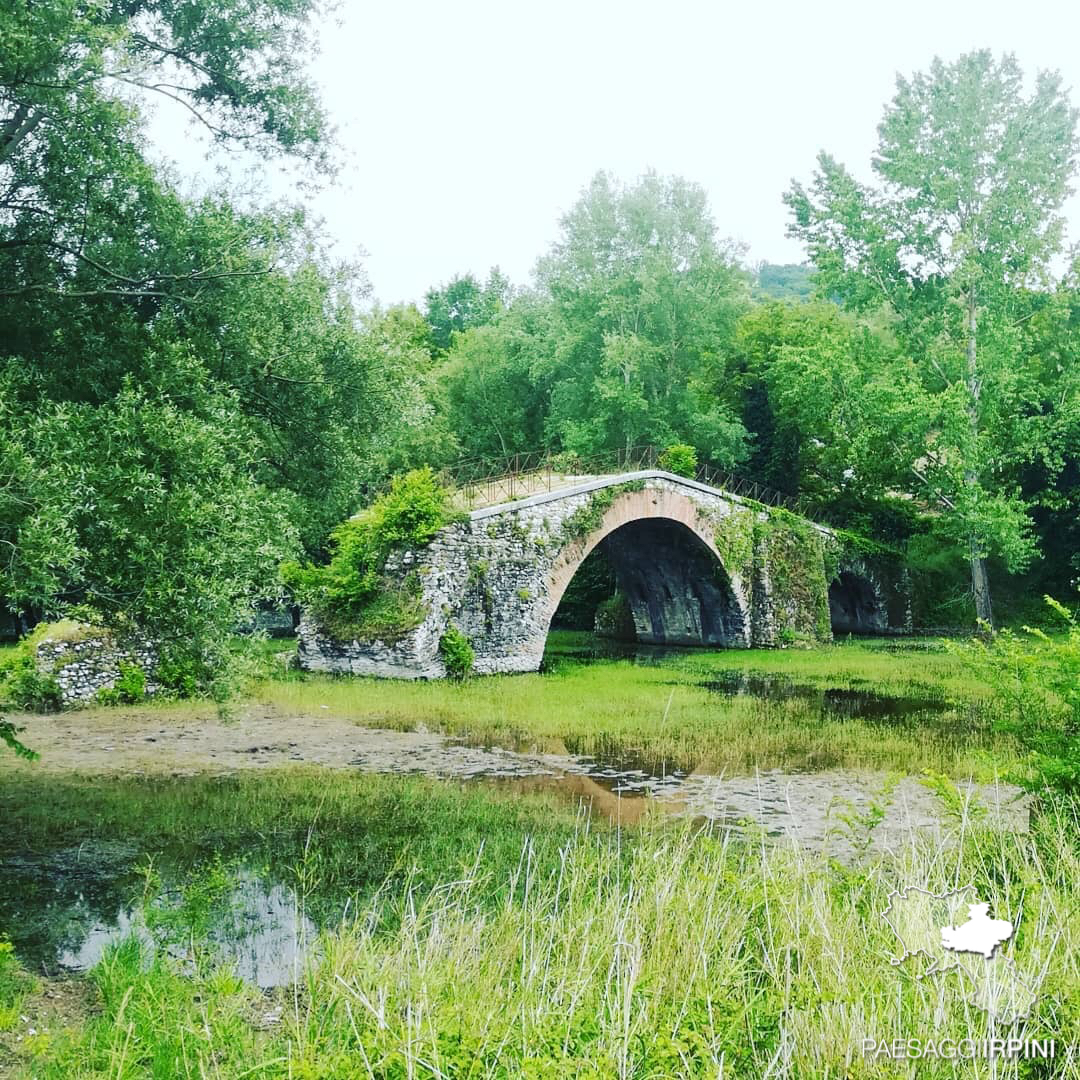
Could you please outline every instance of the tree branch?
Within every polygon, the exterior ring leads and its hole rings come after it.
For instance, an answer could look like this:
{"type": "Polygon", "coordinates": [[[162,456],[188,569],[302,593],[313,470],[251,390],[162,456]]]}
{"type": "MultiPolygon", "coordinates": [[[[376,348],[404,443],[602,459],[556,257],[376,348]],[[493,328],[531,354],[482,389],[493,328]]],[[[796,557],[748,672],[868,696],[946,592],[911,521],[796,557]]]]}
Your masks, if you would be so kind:
{"type": "Polygon", "coordinates": [[[5,136],[3,142],[0,146],[0,165],[4,165],[14,154],[23,141],[34,131],[44,118],[45,114],[42,110],[31,110],[29,106],[23,104],[18,107],[15,113],[5,126],[5,136]]]}

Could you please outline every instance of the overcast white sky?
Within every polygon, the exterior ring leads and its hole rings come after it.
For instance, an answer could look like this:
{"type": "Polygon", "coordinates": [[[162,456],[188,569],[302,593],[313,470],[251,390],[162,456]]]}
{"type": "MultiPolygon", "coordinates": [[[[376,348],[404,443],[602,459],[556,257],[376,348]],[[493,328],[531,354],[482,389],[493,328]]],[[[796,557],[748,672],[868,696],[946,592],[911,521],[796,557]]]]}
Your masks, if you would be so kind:
{"type": "MultiPolygon", "coordinates": [[[[517,3],[512,0],[396,0],[374,4],[345,0],[321,31],[322,49],[313,69],[342,146],[344,165],[336,182],[305,201],[322,217],[342,257],[368,252],[364,264],[379,301],[421,300],[427,287],[469,270],[482,277],[496,263],[518,284],[527,281],[534,262],[558,235],[558,220],[598,168],[630,180],[650,167],[699,182],[707,191],[719,233],[747,243],[749,260],[801,261],[801,247],[785,237],[786,211],[780,199],[792,178],[809,179],[818,150],[826,149],[865,176],[883,106],[892,95],[896,73],[925,69],[935,54],[947,59],[979,47],[1015,52],[1024,69],[1057,68],[1080,101],[1080,10],[1064,0],[855,2],[726,2],[590,0],[517,3]]],[[[188,173],[210,175],[193,138],[178,139],[162,117],[156,127],[160,147],[188,173]]],[[[1070,236],[1080,238],[1080,199],[1069,202],[1070,236]]],[[[270,182],[276,194],[296,193],[280,176],[270,182]]]]}

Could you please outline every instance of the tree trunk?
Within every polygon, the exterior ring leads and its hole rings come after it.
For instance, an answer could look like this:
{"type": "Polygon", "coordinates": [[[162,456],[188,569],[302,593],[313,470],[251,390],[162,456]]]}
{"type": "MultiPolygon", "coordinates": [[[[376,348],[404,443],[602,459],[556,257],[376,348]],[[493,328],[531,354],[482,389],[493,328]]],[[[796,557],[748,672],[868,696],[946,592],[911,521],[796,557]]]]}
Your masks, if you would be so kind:
{"type": "MultiPolygon", "coordinates": [[[[968,295],[967,326],[967,361],[966,382],[968,394],[968,410],[972,442],[971,454],[974,454],[979,428],[979,405],[981,389],[977,365],[977,312],[975,286],[971,285],[968,295]]],[[[986,563],[978,537],[972,532],[968,536],[972,583],[972,590],[976,616],[980,623],[992,630],[993,622],[990,589],[986,563]]],[[[973,489],[977,484],[977,475],[973,467],[964,471],[964,484],[973,489]]]]}
{"type": "Polygon", "coordinates": [[[976,536],[971,536],[969,540],[972,586],[976,615],[981,624],[985,624],[989,629],[993,629],[993,621],[990,590],[985,558],[981,554],[976,536]]]}

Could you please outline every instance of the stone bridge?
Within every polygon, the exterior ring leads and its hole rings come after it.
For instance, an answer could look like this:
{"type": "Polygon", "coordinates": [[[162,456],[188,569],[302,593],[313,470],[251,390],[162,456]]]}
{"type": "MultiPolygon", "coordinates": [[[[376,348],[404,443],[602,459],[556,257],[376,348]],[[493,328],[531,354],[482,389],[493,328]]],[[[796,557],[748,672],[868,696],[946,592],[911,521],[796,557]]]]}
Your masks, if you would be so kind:
{"type": "Polygon", "coordinates": [[[445,676],[439,640],[451,624],[470,638],[477,673],[536,671],[540,664],[552,618],[569,583],[590,553],[601,544],[631,613],[635,639],[645,643],[743,648],[831,640],[833,624],[841,632],[885,629],[889,618],[883,588],[862,560],[846,560],[832,531],[801,518],[674,474],[653,470],[600,478],[472,512],[466,520],[447,525],[425,548],[393,555],[385,570],[392,580],[418,574],[426,615],[420,625],[395,643],[332,640],[307,613],[298,628],[300,665],[309,670],[410,678],[445,676]]]}

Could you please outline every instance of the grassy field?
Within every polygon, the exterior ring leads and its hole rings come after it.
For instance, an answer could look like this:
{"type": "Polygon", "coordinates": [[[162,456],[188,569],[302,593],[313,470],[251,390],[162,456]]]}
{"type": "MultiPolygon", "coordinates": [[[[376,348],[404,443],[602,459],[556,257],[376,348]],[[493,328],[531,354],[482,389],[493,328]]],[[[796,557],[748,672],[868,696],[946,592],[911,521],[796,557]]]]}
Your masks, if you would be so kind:
{"type": "MultiPolygon", "coordinates": [[[[976,986],[957,974],[928,976],[924,957],[890,965],[902,949],[883,917],[892,890],[910,882],[938,891],[971,882],[999,916],[1020,919],[1020,930],[1004,957],[1035,995],[1028,1020],[1007,1030],[1056,1039],[1061,1050],[1080,1041],[1080,857],[1075,810],[1063,803],[1039,816],[1030,835],[998,834],[958,808],[956,842],[941,849],[916,836],[898,855],[867,857],[851,865],[747,836],[653,822],[626,831],[592,823],[545,799],[502,800],[489,792],[409,779],[293,772],[240,779],[193,778],[91,786],[71,780],[4,794],[5,812],[28,847],[125,837],[147,850],[187,851],[191,863],[152,945],[124,944],[110,951],[89,978],[74,983],[25,977],[9,954],[0,950],[0,1065],[15,1075],[54,1077],[740,1077],[911,1076],[915,1069],[864,1056],[861,1039],[986,1037],[1006,1030],[989,1022],[976,986]],[[353,895],[347,915],[321,934],[296,985],[264,994],[238,980],[202,935],[214,903],[228,903],[220,872],[239,854],[290,883],[308,912],[353,895]]],[[[920,1062],[918,1076],[1080,1077],[1080,1063],[1060,1057],[1042,1074],[1016,1066],[920,1062]]],[[[872,815],[855,828],[873,830],[872,815]]]]}
{"type": "Polygon", "coordinates": [[[253,691],[254,699],[298,715],[311,716],[326,710],[368,726],[413,730],[419,725],[479,743],[625,758],[709,772],[841,767],[900,770],[917,774],[928,768],[957,777],[994,778],[1016,760],[1009,739],[993,734],[978,707],[988,692],[952,655],[922,647],[893,652],[874,641],[807,650],[688,651],[648,661],[576,662],[575,649],[583,644],[583,635],[560,634],[549,656],[553,669],[544,674],[482,677],[461,685],[440,681],[407,681],[304,676],[263,680],[253,691]],[[778,677],[818,690],[867,691],[909,700],[909,713],[866,718],[844,716],[822,709],[822,699],[812,694],[786,696],[723,695],[708,686],[732,671],[778,677]]]}
{"type": "MultiPolygon", "coordinates": [[[[932,781],[952,833],[945,845],[918,831],[889,854],[870,846],[888,791],[860,814],[835,819],[857,854],[845,862],[744,830],[707,829],[649,812],[632,828],[590,818],[553,794],[505,794],[484,786],[300,767],[226,775],[107,777],[45,771],[1,758],[0,931],[57,947],[90,918],[86,905],[142,904],[150,936],[118,945],[85,977],[30,975],[9,948],[0,947],[0,1074],[33,1077],[515,1078],[822,1077],[1080,1078],[1080,816],[1074,799],[1046,799],[1026,834],[996,830],[941,775],[932,781]],[[978,980],[968,968],[936,975],[926,955],[891,964],[904,950],[884,918],[893,891],[907,884],[941,892],[968,884],[1018,931],[993,963],[997,981],[978,980]],[[248,873],[287,887],[319,929],[293,986],[263,992],[241,980],[216,942],[229,919],[231,882],[248,873]],[[864,1054],[862,1040],[1001,1037],[1055,1038],[1054,1062],[894,1062],[864,1054]],[[18,866],[101,862],[92,884],[42,878],[28,897],[18,866]]],[[[473,740],[687,762],[702,770],[832,766],[989,777],[1017,765],[1017,748],[992,730],[979,707],[989,691],[946,652],[927,645],[895,652],[889,643],[856,643],[805,651],[692,652],[656,659],[587,661],[585,641],[562,635],[544,675],[476,679],[461,685],[284,675],[261,678],[251,696],[303,726],[331,713],[364,725],[441,730],[473,740]],[[825,706],[865,691],[882,708],[846,717],[825,706]],[[754,694],[723,693],[738,684],[740,673],[754,679],[754,694]]],[[[162,724],[192,722],[202,705],[147,705],[162,724]]]]}

